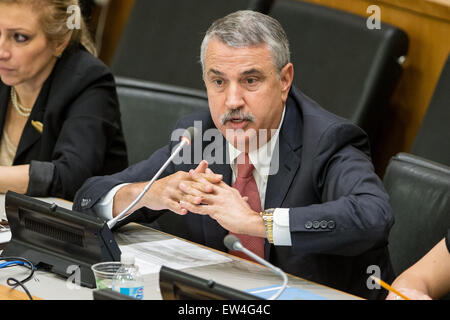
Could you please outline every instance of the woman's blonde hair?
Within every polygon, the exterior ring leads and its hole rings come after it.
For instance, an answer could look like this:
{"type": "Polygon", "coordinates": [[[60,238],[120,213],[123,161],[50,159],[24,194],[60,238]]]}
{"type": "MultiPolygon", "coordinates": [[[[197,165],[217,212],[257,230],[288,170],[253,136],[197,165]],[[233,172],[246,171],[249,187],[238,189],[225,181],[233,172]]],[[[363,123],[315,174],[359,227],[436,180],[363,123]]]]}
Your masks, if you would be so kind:
{"type": "Polygon", "coordinates": [[[80,13],[80,28],[69,29],[68,23],[67,23],[72,13],[68,13],[68,8],[72,6],[79,6],[79,0],[0,0],[0,3],[23,4],[33,6],[37,12],[40,12],[40,23],[49,41],[54,41],[58,42],[63,40],[68,33],[72,31],[72,35],[67,48],[75,47],[79,44],[82,44],[89,52],[95,56],[97,56],[97,51],[87,26],[83,18],[80,13]]]}

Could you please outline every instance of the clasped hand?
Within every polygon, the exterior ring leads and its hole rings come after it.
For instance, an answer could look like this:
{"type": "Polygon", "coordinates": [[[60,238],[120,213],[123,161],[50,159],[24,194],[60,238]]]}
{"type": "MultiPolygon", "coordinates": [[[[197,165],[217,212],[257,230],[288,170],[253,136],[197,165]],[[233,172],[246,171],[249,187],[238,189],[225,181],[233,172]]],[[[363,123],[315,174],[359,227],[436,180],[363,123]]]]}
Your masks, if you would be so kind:
{"type": "Polygon", "coordinates": [[[189,212],[202,215],[208,215],[219,223],[222,227],[231,232],[241,234],[246,234],[263,237],[265,236],[264,222],[257,212],[253,211],[247,202],[247,197],[242,197],[237,189],[233,188],[222,181],[222,175],[218,175],[208,168],[208,162],[202,161],[195,170],[190,169],[189,173],[185,172],[178,172],[159,181],[159,186],[164,186],[164,189],[157,193],[164,196],[159,198],[161,203],[158,207],[152,209],[162,210],[167,208],[176,213],[183,215],[189,212]]]}

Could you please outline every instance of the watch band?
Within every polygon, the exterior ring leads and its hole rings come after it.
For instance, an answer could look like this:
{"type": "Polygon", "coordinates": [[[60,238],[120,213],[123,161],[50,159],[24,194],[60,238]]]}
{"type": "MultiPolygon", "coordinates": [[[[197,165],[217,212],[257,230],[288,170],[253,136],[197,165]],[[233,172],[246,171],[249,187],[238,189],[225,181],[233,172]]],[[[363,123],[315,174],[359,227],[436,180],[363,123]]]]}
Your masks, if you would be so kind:
{"type": "Polygon", "coordinates": [[[267,237],[269,243],[273,244],[273,214],[275,210],[276,209],[271,208],[269,209],[265,209],[264,211],[260,212],[260,216],[263,218],[265,226],[266,233],[266,237],[267,237]]]}

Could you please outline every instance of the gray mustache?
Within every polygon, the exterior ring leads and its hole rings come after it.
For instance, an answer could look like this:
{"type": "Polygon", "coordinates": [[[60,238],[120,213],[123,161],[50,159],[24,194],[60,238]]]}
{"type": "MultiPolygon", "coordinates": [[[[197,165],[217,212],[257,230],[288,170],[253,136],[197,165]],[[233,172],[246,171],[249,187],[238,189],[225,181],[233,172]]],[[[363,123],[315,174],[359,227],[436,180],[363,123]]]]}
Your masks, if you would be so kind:
{"type": "Polygon", "coordinates": [[[255,117],[250,113],[246,113],[242,112],[242,110],[238,109],[240,110],[232,110],[223,115],[220,120],[222,125],[225,125],[226,122],[235,119],[240,119],[246,121],[254,122],[255,121],[255,117]]]}

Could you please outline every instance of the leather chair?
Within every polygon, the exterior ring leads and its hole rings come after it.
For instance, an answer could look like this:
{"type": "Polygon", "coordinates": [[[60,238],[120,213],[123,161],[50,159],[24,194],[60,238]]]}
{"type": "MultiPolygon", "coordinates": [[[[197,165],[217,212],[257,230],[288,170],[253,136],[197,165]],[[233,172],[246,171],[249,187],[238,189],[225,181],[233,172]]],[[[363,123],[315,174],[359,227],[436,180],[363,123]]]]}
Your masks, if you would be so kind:
{"type": "Polygon", "coordinates": [[[389,103],[389,99],[402,71],[401,63],[408,50],[408,38],[405,32],[395,27],[382,23],[380,30],[371,30],[366,26],[367,18],[315,4],[306,3],[296,0],[276,0],[269,14],[278,20],[286,31],[291,47],[291,58],[295,69],[294,83],[306,94],[315,100],[322,106],[332,112],[354,122],[367,132],[373,145],[376,139],[380,124],[389,103]]]}
{"type": "Polygon", "coordinates": [[[449,127],[450,117],[450,55],[449,55],[443,68],[431,101],[418,132],[411,148],[410,153],[438,162],[450,166],[450,131],[449,127]]]}
{"type": "Polygon", "coordinates": [[[179,87],[134,79],[121,77],[116,77],[116,83],[121,112],[124,135],[127,146],[128,157],[130,165],[134,164],[149,157],[153,152],[167,144],[177,120],[184,115],[198,111],[208,109],[208,104],[207,97],[204,91],[179,87]]]}
{"type": "MultiPolygon", "coordinates": [[[[127,146],[128,157],[130,166],[149,157],[155,151],[168,143],[173,129],[178,119],[184,115],[209,108],[206,93],[200,90],[190,89],[134,79],[121,77],[116,77],[116,82],[121,114],[124,135],[127,146]]],[[[172,213],[167,213],[149,226],[159,230],[182,237],[186,237],[185,224],[183,217],[172,213]]]]}
{"type": "Polygon", "coordinates": [[[391,159],[386,171],[383,181],[389,195],[395,219],[395,222],[391,230],[389,240],[389,247],[394,270],[399,276],[403,271],[411,266],[421,258],[445,236],[450,225],[450,167],[413,155],[405,153],[399,153],[391,159]]]}
{"type": "Polygon", "coordinates": [[[136,0],[133,8],[112,61],[111,68],[115,75],[140,79],[198,89],[204,89],[200,62],[200,45],[205,33],[213,21],[230,13],[241,9],[267,10],[273,0],[228,0],[224,1],[212,0],[166,0],[162,1],[136,0]]]}

